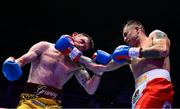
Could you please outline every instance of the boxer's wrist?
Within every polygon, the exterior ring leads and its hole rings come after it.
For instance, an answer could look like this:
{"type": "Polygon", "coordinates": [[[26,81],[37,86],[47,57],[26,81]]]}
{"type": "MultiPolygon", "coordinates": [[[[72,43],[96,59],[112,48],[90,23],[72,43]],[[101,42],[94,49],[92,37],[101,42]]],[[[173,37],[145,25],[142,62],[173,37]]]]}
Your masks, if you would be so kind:
{"type": "Polygon", "coordinates": [[[79,61],[81,56],[82,56],[82,52],[79,50],[74,46],[70,53],[69,54],[70,59],[75,62],[78,62],[79,61]]]}
{"type": "Polygon", "coordinates": [[[142,57],[141,56],[141,52],[142,48],[138,47],[134,47],[130,48],[128,53],[129,57],[134,58],[142,57]]]}

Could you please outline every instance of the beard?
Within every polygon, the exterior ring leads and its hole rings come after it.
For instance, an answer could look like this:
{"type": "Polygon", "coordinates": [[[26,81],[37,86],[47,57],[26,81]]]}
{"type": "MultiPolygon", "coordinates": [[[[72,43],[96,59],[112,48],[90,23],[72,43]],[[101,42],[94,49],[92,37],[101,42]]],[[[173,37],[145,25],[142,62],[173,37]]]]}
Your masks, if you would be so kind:
{"type": "Polygon", "coordinates": [[[138,47],[140,44],[140,40],[139,42],[138,37],[135,37],[131,39],[128,44],[129,45],[133,47],[138,47]]]}

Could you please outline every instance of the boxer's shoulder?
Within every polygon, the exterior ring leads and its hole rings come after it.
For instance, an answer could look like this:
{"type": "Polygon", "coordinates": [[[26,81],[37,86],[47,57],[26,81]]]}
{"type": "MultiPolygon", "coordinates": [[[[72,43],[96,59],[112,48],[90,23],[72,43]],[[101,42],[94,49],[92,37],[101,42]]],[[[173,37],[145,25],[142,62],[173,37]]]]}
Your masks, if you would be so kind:
{"type": "Polygon", "coordinates": [[[46,41],[41,41],[36,44],[38,44],[42,46],[48,46],[54,44],[46,41]]]}
{"type": "Polygon", "coordinates": [[[41,41],[39,42],[36,44],[34,44],[38,46],[37,47],[43,48],[47,48],[51,45],[54,45],[52,43],[45,41],[41,41]]]}
{"type": "Polygon", "coordinates": [[[157,30],[153,30],[149,35],[150,38],[158,38],[156,39],[163,38],[167,38],[167,34],[164,32],[160,30],[156,29],[157,30]]]}
{"type": "Polygon", "coordinates": [[[37,43],[32,46],[29,51],[33,51],[37,53],[41,53],[48,49],[50,47],[51,43],[45,41],[41,41],[37,43]]]}

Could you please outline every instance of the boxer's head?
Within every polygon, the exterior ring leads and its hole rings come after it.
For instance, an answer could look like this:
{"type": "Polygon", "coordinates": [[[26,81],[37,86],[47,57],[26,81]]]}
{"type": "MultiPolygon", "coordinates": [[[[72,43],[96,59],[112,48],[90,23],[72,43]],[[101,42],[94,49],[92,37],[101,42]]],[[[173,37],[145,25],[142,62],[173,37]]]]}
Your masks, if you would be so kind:
{"type": "Polygon", "coordinates": [[[72,35],[74,42],[74,44],[79,50],[84,51],[89,49],[93,49],[94,45],[92,38],[88,35],[84,33],[78,33],[80,34],[76,33],[72,35]]]}
{"type": "Polygon", "coordinates": [[[145,30],[143,26],[139,21],[135,20],[131,20],[127,21],[128,22],[124,25],[123,30],[123,37],[125,42],[131,46],[138,46],[140,44],[139,37],[143,34],[145,34],[145,30]]]}

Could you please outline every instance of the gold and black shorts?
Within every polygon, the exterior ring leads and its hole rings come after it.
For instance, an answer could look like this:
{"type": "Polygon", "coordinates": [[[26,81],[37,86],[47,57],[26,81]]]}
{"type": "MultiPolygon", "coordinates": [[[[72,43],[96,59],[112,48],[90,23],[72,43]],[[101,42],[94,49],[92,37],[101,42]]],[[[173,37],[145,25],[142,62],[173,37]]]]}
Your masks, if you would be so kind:
{"type": "Polygon", "coordinates": [[[46,109],[62,109],[61,102],[61,91],[58,89],[44,85],[42,85],[31,83],[27,83],[25,86],[25,91],[20,95],[20,99],[19,103],[17,107],[17,109],[43,109],[41,108],[46,109]]]}

